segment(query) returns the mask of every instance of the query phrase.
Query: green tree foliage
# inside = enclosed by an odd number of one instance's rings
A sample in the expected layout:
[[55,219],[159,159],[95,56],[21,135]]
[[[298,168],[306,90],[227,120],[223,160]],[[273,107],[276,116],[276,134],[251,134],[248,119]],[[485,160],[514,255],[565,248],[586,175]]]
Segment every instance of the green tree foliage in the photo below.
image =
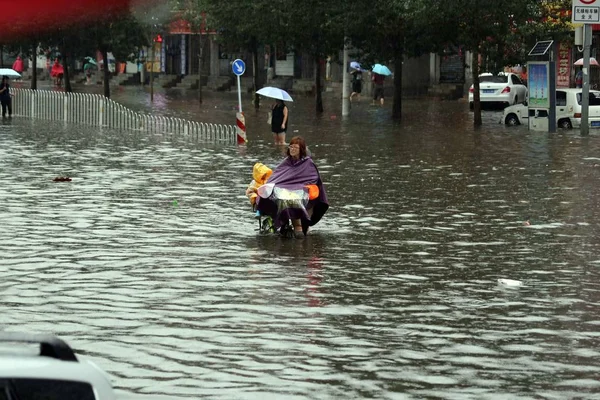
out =
[[517,62],[523,62],[521,50],[524,42],[523,36],[519,34],[519,29],[524,27],[538,16],[540,7],[538,0],[423,0],[431,11],[431,25],[444,37],[448,38],[446,44],[460,44],[467,50],[472,51],[473,59],[471,67],[474,84],[474,126],[482,125],[479,91],[479,73],[484,72],[499,72],[504,66]]
[[[234,0],[225,2],[212,0],[184,0],[179,2],[179,8],[186,4],[185,11],[188,21],[193,22],[196,27],[202,27],[205,23],[207,30],[217,32],[216,40],[225,47],[234,52],[242,50],[248,51],[252,55],[253,75],[253,86],[254,92],[262,87],[262,82],[258,67],[258,53],[261,46],[266,44],[273,43],[279,39],[284,27],[281,23],[277,25],[276,21],[283,22],[283,17],[286,9],[279,8],[277,2],[265,0]],[[259,106],[259,96],[255,94],[254,104],[257,109]]]
[[200,32],[199,44],[198,77],[198,99],[199,103],[203,103],[202,81],[203,71],[202,69],[206,55],[206,47],[210,39],[209,36],[209,28],[207,24],[207,16],[206,11],[208,8],[207,0],[171,0],[171,6],[175,16],[179,16],[190,24],[191,29],[195,32]]
[[392,108],[392,118],[401,120],[402,98],[402,67],[405,57],[414,57],[419,56],[435,49],[437,45],[437,32],[429,29],[429,12],[426,0],[374,0],[369,2],[355,4],[347,13],[347,31],[353,45],[359,48],[365,53],[364,60],[369,64],[380,63],[389,67],[394,73],[394,94]]
[[149,37],[148,33],[150,29],[145,21],[139,19],[135,14],[120,14],[110,18],[106,19],[95,25],[88,28],[83,35],[83,40],[86,49],[98,49],[102,55],[104,67],[103,69],[104,95],[109,98],[110,96],[108,61],[108,52],[112,52],[116,59],[123,60],[130,59],[136,55],[141,47],[149,45]]
[[313,58],[315,65],[316,112],[323,112],[321,73],[321,67],[328,54],[337,53],[344,45],[345,15],[344,3],[337,1],[306,0],[302,1],[284,0],[280,7],[285,11],[281,16],[281,20],[287,31],[281,37],[289,47],[298,52],[305,52]]

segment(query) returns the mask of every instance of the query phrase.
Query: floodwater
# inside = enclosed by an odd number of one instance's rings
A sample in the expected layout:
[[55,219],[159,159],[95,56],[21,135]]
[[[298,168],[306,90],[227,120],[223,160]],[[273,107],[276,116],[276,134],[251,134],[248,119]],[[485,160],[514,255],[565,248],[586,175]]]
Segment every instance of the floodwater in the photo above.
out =
[[[0,124],[0,291],[3,330],[55,333],[107,371],[121,399],[193,399],[197,398],[326,399],[351,398],[404,399],[600,399],[600,206],[600,136],[580,137],[578,132],[538,133],[497,124],[502,112],[484,111],[484,127],[474,131],[467,103],[422,99],[404,100],[404,121],[391,123],[389,103],[381,110],[363,99],[348,118],[341,118],[337,99],[327,98],[323,116],[315,117],[313,99],[300,97],[290,106],[291,133],[305,136],[327,187],[331,209],[304,241],[259,235],[244,193],[257,160],[274,167],[282,157],[282,150],[273,148],[264,109],[256,113],[244,95],[249,141],[246,146],[208,144],[180,137],[120,132],[18,119]],[[209,95],[201,109],[186,95],[159,93],[153,106],[138,93],[123,91],[112,97],[136,109],[210,122],[233,123],[236,93]],[[500,277],[524,282],[520,287],[506,288],[496,282]],[[55,176],[70,176],[73,182],[52,182]]]

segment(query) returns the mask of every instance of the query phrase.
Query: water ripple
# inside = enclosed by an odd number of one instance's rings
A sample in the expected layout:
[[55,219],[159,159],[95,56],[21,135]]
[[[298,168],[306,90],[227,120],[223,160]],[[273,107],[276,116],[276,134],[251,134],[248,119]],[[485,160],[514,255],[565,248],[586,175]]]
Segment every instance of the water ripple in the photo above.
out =
[[[186,138],[140,135],[103,130],[80,132],[45,124],[43,135],[38,125],[16,119],[0,129],[0,209],[1,295],[5,329],[56,333],[107,371],[123,399],[249,398],[524,399],[597,398],[600,290],[598,225],[600,210],[592,199],[598,198],[597,137],[582,140],[568,134],[540,135],[495,124],[484,133],[468,130],[470,114],[465,104],[406,101],[406,114],[419,109],[445,122],[444,128],[407,117],[400,126],[384,124],[380,109],[354,108],[348,124],[328,119],[292,126],[306,136],[329,190],[331,210],[304,241],[259,236],[244,194],[253,163],[259,160],[273,166],[281,159],[281,152],[268,146],[265,137],[254,137],[246,147],[207,145]],[[523,280],[524,286],[510,291],[496,284],[499,278]],[[248,113],[247,124],[262,122],[262,115]],[[53,177],[71,175],[72,182],[54,183]],[[301,100],[290,111],[302,114]],[[533,225],[522,225],[528,215]],[[364,130],[376,122],[383,125]]]

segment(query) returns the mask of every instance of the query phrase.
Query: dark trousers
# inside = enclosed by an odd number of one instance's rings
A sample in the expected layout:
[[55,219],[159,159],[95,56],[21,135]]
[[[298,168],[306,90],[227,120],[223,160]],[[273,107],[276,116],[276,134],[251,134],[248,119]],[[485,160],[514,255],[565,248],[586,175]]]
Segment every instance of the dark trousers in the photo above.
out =
[[12,103],[11,98],[2,98],[0,101],[2,108],[2,117],[6,117],[6,112],[8,108],[8,113],[9,117],[12,116]]

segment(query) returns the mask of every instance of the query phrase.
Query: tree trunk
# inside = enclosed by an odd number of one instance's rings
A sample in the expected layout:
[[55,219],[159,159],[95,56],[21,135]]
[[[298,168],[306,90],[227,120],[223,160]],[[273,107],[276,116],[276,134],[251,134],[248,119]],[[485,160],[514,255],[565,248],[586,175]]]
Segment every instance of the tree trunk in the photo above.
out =
[[403,59],[404,55],[403,53],[403,49],[399,49],[397,53],[394,58],[394,90],[393,94],[392,115],[392,119],[400,121],[402,117],[402,75]]
[[32,56],[32,62],[31,81],[31,89],[33,90],[37,90],[37,45],[33,45]]
[[315,78],[316,100],[316,112],[321,113],[324,111],[322,98],[321,83],[321,74],[320,63],[321,59],[320,55],[315,57],[316,69]]
[[102,47],[100,50],[102,55],[103,61],[103,83],[104,93],[105,97],[110,98],[110,93],[109,80],[110,76],[109,67],[108,52],[106,48]]
[[482,125],[481,105],[480,98],[479,66],[479,53],[478,46],[475,46],[472,56],[472,67],[471,69],[473,77],[473,102],[474,124],[475,127],[478,127]]
[[[154,96],[154,69],[156,56],[155,51],[155,46],[154,39],[152,39],[151,42],[151,57],[150,78],[150,96],[151,102],[153,102]],[[154,35],[152,35],[152,38],[154,38]]]
[[258,51],[256,45],[252,50],[253,75],[253,77],[254,100],[253,101],[255,109],[259,110],[260,106],[260,96],[256,93],[260,88],[259,76],[258,65]]
[[63,62],[64,76],[64,82],[65,92],[73,92],[70,81],[69,66],[69,62],[66,50],[64,47],[61,50],[62,58]]
[[198,100],[201,105],[203,101],[202,82],[202,67],[204,63],[204,48],[206,44],[207,40],[203,40],[204,36],[208,39],[208,35],[202,35],[200,37],[199,59],[198,76]]

